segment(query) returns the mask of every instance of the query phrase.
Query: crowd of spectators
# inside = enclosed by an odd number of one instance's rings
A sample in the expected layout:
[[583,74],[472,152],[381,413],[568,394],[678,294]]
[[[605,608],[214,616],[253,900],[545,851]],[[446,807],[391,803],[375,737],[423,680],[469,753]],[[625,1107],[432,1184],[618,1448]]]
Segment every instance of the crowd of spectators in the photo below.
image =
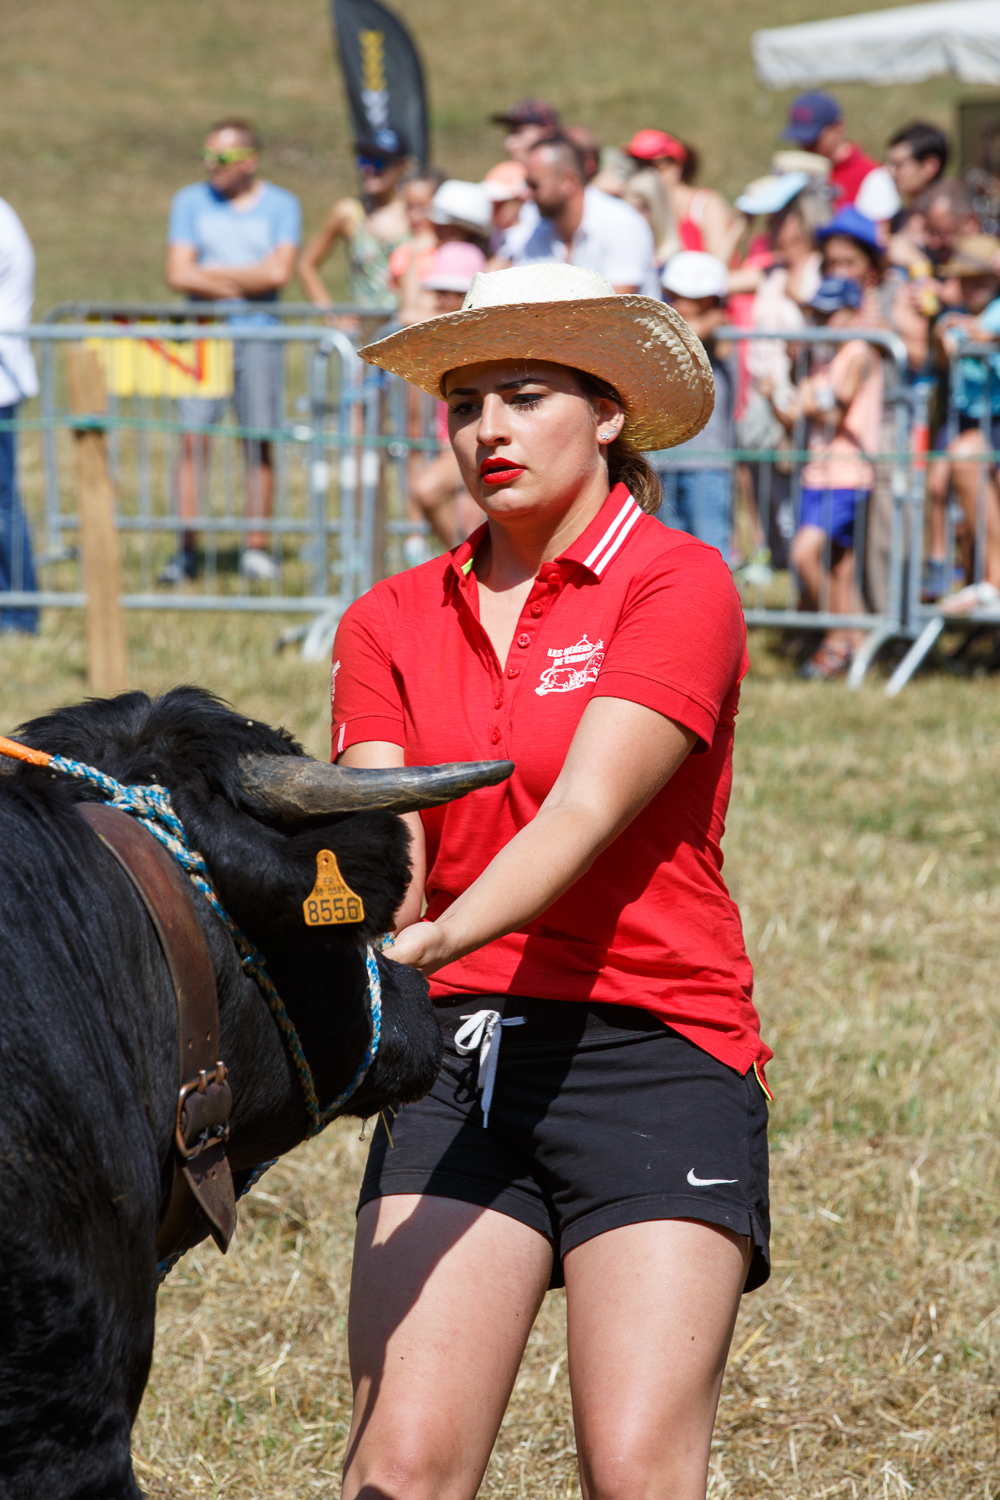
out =
[[[259,175],[260,142],[252,126],[238,118],[220,121],[204,140],[205,179],[178,191],[169,218],[167,283],[190,298],[267,304],[297,277],[306,297],[320,308],[333,305],[323,265],[339,246],[346,256],[348,301],[408,323],[457,309],[478,270],[565,261],[601,273],[616,293],[665,298],[702,338],[714,370],[718,403],[709,426],[683,448],[651,456],[663,487],[662,519],[719,548],[744,584],[766,588],[775,568],[794,567],[804,608],[848,615],[885,607],[892,502],[887,467],[872,458],[898,444],[885,394],[898,372],[880,348],[844,329],[893,333],[906,355],[905,382],[933,391],[931,438],[943,454],[929,468],[924,598],[957,615],[1000,606],[1000,488],[986,451],[1000,443],[1000,355],[976,358],[971,347],[1000,337],[1000,239],[963,177],[949,176],[950,142],[936,125],[916,121],[893,133],[879,162],[851,140],[837,100],[816,90],[794,100],[768,171],[730,202],[700,179],[696,148],[658,125],[643,127],[621,146],[602,146],[588,128],[564,124],[547,100],[528,98],[491,117],[502,130],[504,157],[477,183],[414,165],[404,142],[390,128],[356,144],[359,191],[338,200],[302,248],[298,200]],[[448,451],[410,466],[411,503],[449,546],[479,519]],[[278,345],[240,345],[233,398],[239,424],[264,430],[280,426]],[[210,444],[204,428],[221,419],[223,403],[188,398],[181,416],[203,431],[185,436],[178,481],[179,517],[195,518]],[[246,443],[246,513],[251,520],[270,515],[272,476],[270,443]],[[860,637],[846,628],[829,631],[802,669],[821,678],[845,671]],[[249,529],[240,564],[246,577],[264,581],[274,570],[261,532]],[[178,555],[160,576],[165,584],[194,576],[199,564],[195,534],[185,530]],[[14,511],[0,451],[0,522],[6,536]],[[837,329],[834,342],[810,342],[809,327]],[[249,322],[268,320],[262,305],[232,315]],[[1,623],[28,627],[35,617],[6,613]],[[412,423],[427,420],[414,392]],[[31,577],[30,553],[17,572]],[[3,386],[0,409],[14,405]]]

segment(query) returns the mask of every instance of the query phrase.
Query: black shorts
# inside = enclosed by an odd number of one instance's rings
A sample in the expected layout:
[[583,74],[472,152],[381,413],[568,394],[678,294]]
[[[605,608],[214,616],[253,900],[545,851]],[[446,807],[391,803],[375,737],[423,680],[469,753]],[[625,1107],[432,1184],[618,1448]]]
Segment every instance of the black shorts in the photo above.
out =
[[[555,1254],[551,1286],[563,1286],[562,1258],[568,1250],[607,1230],[638,1222],[676,1218],[702,1220],[751,1238],[753,1251],[745,1291],[761,1286],[770,1274],[766,1095],[752,1069],[743,1077],[640,1008],[476,994],[435,1010],[445,1038],[444,1062],[430,1094],[389,1119],[392,1141],[380,1117],[373,1137],[358,1207],[380,1196],[416,1193],[455,1199],[503,1212],[549,1237]],[[453,1040],[462,1016],[487,1008],[528,1019],[525,1025],[503,1029],[494,1094],[486,1130],[477,1089],[478,1054],[459,1056]]]

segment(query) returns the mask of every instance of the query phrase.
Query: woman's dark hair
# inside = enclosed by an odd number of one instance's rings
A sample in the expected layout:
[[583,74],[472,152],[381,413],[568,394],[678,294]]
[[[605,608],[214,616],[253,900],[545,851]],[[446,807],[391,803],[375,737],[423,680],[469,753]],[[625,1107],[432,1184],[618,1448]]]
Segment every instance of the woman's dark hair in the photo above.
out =
[[700,164],[700,158],[696,149],[686,142],[681,141],[686,153],[681,172],[681,181],[686,184],[692,183],[696,178]]
[[848,241],[858,249],[864,252],[871,266],[879,276],[880,282],[886,271],[887,265],[886,257],[883,252],[876,249],[866,241],[842,231],[829,235],[823,241],[824,254],[826,244],[832,239],[843,239]]
[[[641,451],[625,438],[620,437],[608,446],[607,455],[609,483],[613,487],[619,483],[623,483],[644,513],[655,514],[662,502],[662,491],[659,479]],[[626,403],[613,385],[597,376],[574,368],[573,374],[581,390],[591,403],[599,399],[611,400],[623,411],[627,411]]]

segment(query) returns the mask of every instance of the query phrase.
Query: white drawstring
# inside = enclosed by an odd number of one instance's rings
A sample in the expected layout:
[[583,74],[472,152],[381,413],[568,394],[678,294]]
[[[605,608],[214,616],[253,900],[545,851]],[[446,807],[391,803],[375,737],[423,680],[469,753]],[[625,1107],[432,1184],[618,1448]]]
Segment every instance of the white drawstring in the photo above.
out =
[[456,1050],[464,1056],[479,1048],[479,1067],[477,1087],[482,1093],[481,1103],[484,1119],[484,1128],[488,1128],[488,1118],[492,1100],[499,1054],[501,1033],[498,1028],[526,1024],[526,1017],[502,1018],[497,1010],[483,1009],[471,1015],[460,1017],[465,1024],[456,1031],[455,1038]]

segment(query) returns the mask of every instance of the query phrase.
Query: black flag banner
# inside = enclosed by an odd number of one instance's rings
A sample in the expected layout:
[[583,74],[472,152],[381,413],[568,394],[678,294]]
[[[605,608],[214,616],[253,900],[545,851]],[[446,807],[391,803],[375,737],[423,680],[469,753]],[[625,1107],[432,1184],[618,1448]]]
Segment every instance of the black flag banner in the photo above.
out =
[[421,62],[412,39],[402,23],[377,0],[332,0],[334,24],[356,137],[391,152],[400,149],[414,155],[422,166],[428,164],[428,134],[425,90]]

